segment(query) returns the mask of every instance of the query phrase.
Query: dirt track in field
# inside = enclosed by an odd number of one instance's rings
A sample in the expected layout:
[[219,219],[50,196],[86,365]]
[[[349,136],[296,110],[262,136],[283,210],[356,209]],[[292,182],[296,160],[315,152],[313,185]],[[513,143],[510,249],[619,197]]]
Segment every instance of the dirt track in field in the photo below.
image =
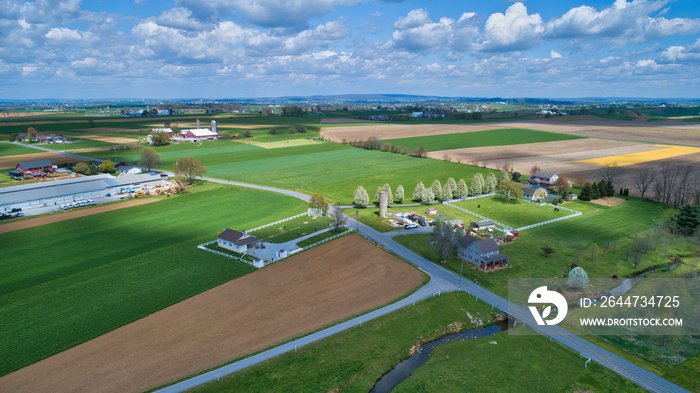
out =
[[47,152],[42,153],[34,153],[0,157],[0,168],[16,168],[17,163],[30,161],[47,159],[51,161],[51,163],[55,165],[68,162],[89,161],[82,159],[64,155],[59,153]]
[[346,236],[222,285],[54,356],[0,378],[0,391],[17,392],[117,392],[144,391],[218,365],[252,352],[258,351],[296,336],[316,330],[337,321],[389,302],[418,285],[423,280],[420,272],[357,236]]
[[160,199],[136,199],[115,204],[100,206],[95,206],[75,211],[61,211],[49,216],[44,216],[26,220],[15,222],[10,221],[0,224],[0,233],[4,233],[33,227],[71,219],[129,207],[136,206],[158,201]]
[[533,120],[531,121],[466,124],[389,124],[324,128],[322,134],[324,138],[338,142],[364,140],[374,137],[380,140],[388,139],[469,132],[508,128],[522,128],[589,137],[684,145],[700,147],[700,124],[694,123],[659,123],[655,122],[651,123],[584,120],[566,121],[556,120]]

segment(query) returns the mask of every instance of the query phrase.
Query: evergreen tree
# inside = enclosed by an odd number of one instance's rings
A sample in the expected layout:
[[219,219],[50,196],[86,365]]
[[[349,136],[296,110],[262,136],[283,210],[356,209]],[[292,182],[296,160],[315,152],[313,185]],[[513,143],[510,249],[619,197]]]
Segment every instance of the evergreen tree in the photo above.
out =
[[678,214],[672,218],[674,231],[687,235],[691,235],[697,230],[700,225],[700,205],[684,205],[679,208]]
[[440,181],[436,179],[432,184],[431,186],[431,190],[435,199],[443,199],[442,192],[442,186]]
[[582,188],[580,193],[579,198],[580,199],[584,201],[590,201],[592,198],[592,187],[590,183],[586,182],[584,186]]
[[600,193],[598,185],[598,183],[592,183],[591,185],[591,189],[590,198],[592,199],[596,199],[600,198]]
[[497,180],[494,174],[493,173],[489,173],[485,182],[485,190],[483,190],[487,193],[493,192],[496,188],[497,184]]
[[623,188],[620,188],[619,195],[624,196],[624,192]]
[[369,198],[368,194],[365,189],[361,186],[359,186],[356,190],[354,194],[354,204],[358,206],[365,206],[370,203],[369,202]]
[[460,179],[455,190],[454,190],[453,194],[455,198],[465,198],[469,195],[469,191],[465,181],[464,179]]
[[626,188],[625,191],[625,196],[629,196],[629,188]]
[[606,196],[614,196],[614,186],[611,180],[608,180],[606,183]]
[[394,199],[395,201],[400,203],[403,202],[404,196],[404,189],[402,185],[399,185],[396,190],[396,193]]
[[419,182],[416,187],[413,194],[413,198],[411,198],[415,201],[418,201],[422,199],[424,193],[425,187],[422,182]]

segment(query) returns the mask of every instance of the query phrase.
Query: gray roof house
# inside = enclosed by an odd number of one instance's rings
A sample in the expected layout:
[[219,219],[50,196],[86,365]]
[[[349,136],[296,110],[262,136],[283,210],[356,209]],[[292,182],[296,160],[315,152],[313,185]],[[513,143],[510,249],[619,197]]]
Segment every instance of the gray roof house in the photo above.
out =
[[484,271],[488,271],[495,268],[508,266],[509,262],[509,257],[499,252],[498,244],[492,239],[484,239],[466,234],[458,243],[458,257],[463,260],[471,263]]
[[547,188],[551,187],[554,183],[559,178],[557,174],[553,172],[543,171],[537,171],[526,179],[528,182],[530,184],[542,187]]
[[254,236],[234,230],[226,228],[217,238],[217,246],[234,251],[239,253],[243,253],[247,252],[250,245],[253,245],[260,240]]

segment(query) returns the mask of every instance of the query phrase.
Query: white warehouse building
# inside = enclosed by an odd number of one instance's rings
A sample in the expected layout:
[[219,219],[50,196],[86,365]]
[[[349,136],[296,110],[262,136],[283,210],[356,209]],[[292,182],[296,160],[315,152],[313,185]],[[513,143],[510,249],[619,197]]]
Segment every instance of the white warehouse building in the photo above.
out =
[[37,183],[0,188],[0,211],[16,208],[24,209],[57,205],[83,199],[100,197],[109,194],[115,194],[132,188],[149,189],[161,183],[161,175],[154,173],[146,174],[127,174],[117,177],[107,174],[41,182]]

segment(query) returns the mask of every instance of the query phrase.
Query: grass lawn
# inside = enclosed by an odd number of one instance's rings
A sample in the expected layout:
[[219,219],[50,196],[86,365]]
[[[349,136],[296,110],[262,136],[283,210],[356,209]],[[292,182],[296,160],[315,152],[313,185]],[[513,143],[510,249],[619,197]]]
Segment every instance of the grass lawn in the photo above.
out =
[[325,239],[332,237],[341,233],[349,232],[349,228],[341,227],[338,233],[334,231],[336,230],[331,230],[317,235],[297,243],[297,247],[303,248]]
[[492,320],[490,307],[462,293],[449,293],[420,302],[414,306],[408,307],[301,348],[296,352],[288,353],[192,390],[192,392],[237,392],[241,391],[258,392],[322,392],[337,391],[368,392],[383,373],[390,371],[397,361],[408,357],[410,349],[414,344],[428,342],[449,332],[457,326],[463,331],[473,327],[465,311],[469,311],[473,317],[480,317],[485,320]]
[[581,392],[585,391],[600,392],[644,392],[647,391],[595,362],[584,368],[585,359],[580,359],[578,354],[565,347],[542,336],[509,335],[505,331],[493,337],[474,340],[456,341],[437,347],[427,362],[412,373],[411,377],[397,386],[393,391],[398,393],[405,392],[463,392],[467,391],[480,392]]
[[313,217],[303,216],[276,225],[260,229],[249,233],[262,241],[280,244],[284,243],[320,230],[327,229],[331,220],[328,216]]
[[[47,144],[37,145],[43,148],[59,151],[66,151],[83,149],[100,147],[113,146],[119,146],[119,144],[112,143],[101,141],[87,139],[83,139],[79,141],[67,143]],[[138,144],[138,140],[134,140],[133,144]],[[130,137],[127,135],[122,135],[125,137]]]
[[253,267],[196,249],[196,245],[215,238],[223,227],[250,228],[293,215],[306,207],[305,202],[268,192],[220,186],[213,187],[200,186],[207,191],[196,192],[197,187],[191,187],[189,193],[152,203],[12,232],[0,234],[3,258],[0,267],[0,335],[0,376],[107,332],[225,282],[253,271]]
[[[201,145],[187,143],[156,148],[164,162],[160,168],[170,170],[178,157],[196,156],[208,170],[207,176],[304,191],[311,194],[320,193],[331,201],[337,201],[343,204],[352,204],[354,190],[361,185],[373,196],[376,189],[387,182],[395,189],[400,183],[404,186],[407,195],[411,195],[417,183],[421,181],[428,186],[437,178],[444,184],[450,176],[458,180],[462,178],[470,181],[478,171],[484,176],[495,171],[455,163],[423,158],[418,158],[378,151],[370,151],[330,142],[284,148],[270,149],[225,140],[206,142]],[[117,151],[119,161],[138,162],[140,149]],[[114,151],[89,153],[95,157],[113,159]]]
[[[343,209],[344,213],[353,218],[358,217],[359,221],[380,232],[388,232],[402,229],[402,227],[394,227],[389,225],[390,219],[388,218],[383,218],[379,216],[379,208],[375,207],[366,207],[364,208],[355,208]],[[391,214],[399,212],[420,211],[424,211],[426,209],[421,206],[407,206],[405,207],[389,207],[387,211]]]
[[28,154],[38,153],[42,151],[40,151],[32,148],[14,144],[10,143],[0,142],[0,157],[11,156],[15,155]]
[[[553,219],[572,215],[573,213],[563,210],[556,212],[552,207],[534,205],[527,202],[521,201],[517,203],[511,203],[503,201],[497,196],[493,196],[457,202],[453,204],[501,223],[516,228]],[[575,220],[579,219],[582,217],[575,217],[570,220]]]
[[[590,277],[606,278],[616,275],[623,277],[650,266],[669,263],[668,255],[686,254],[698,251],[689,238],[657,231],[658,226],[668,214],[662,205],[631,198],[628,202],[570,219],[522,231],[518,240],[511,244],[501,246],[500,251],[510,257],[510,268],[486,273],[473,269],[465,262],[463,276],[469,280],[478,279],[481,285],[502,296],[507,296],[507,279],[512,278],[534,278],[559,277],[573,263],[584,268]],[[459,274],[461,264],[454,249],[446,264],[440,263],[435,247],[428,244],[431,234],[396,236],[394,240],[432,261]],[[650,239],[650,244],[656,247],[641,257],[636,267],[628,254],[634,247],[634,233],[640,238]],[[551,256],[543,257],[542,246],[550,246],[556,251]]]
[[506,129],[471,132],[439,135],[382,140],[382,142],[388,142],[394,145],[405,147],[410,150],[423,146],[429,151],[435,151],[474,147],[514,145],[520,144],[567,140],[584,138],[579,136],[524,129],[509,128],[511,129]]

